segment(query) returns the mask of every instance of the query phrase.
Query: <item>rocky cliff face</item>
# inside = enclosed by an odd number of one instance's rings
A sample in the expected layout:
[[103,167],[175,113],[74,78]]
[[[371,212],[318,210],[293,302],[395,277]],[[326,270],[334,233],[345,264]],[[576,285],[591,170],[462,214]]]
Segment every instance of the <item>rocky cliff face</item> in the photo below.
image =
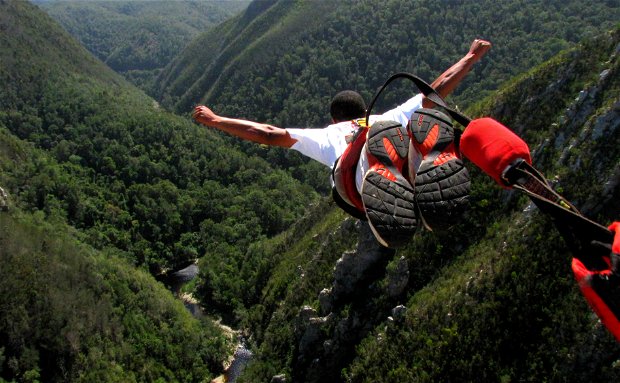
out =
[[356,221],[355,226],[359,240],[355,250],[344,252],[337,262],[334,271],[334,280],[332,286],[324,288],[319,295],[320,312],[308,306],[302,307],[295,327],[298,344],[295,362],[295,381],[318,382],[337,375],[344,364],[352,359],[353,349],[377,324],[386,319],[373,304],[372,299],[374,295],[386,295],[397,298],[406,288],[409,274],[407,262],[403,257],[396,270],[391,271],[387,277],[389,281],[388,286],[379,286],[379,282],[386,276],[386,265],[395,255],[395,251],[379,245],[367,223]]
[[0,188],[0,211],[8,211],[9,209],[8,195],[5,190],[1,187]]

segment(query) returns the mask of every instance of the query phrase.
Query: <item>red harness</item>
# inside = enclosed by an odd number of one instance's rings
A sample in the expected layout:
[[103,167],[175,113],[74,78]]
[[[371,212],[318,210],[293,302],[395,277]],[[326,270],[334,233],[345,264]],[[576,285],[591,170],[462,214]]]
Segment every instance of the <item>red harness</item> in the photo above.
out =
[[[357,190],[355,180],[357,165],[367,138],[367,128],[365,123],[365,119],[358,119],[351,122],[358,128],[344,152],[336,162],[332,175],[334,182],[334,188],[333,192],[335,201],[346,211],[356,217],[365,219],[364,209],[361,197]],[[354,214],[350,208],[356,209],[359,214]],[[342,206],[343,202],[347,206]]]

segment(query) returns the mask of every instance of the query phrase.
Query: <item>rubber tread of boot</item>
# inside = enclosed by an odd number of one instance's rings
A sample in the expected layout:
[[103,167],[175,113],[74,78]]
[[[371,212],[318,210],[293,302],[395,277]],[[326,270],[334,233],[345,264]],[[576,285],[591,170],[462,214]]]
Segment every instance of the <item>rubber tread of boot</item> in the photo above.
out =
[[370,226],[378,241],[386,247],[399,247],[407,243],[415,233],[418,221],[417,216],[417,209],[415,205],[413,189],[402,185],[387,178],[383,175],[373,170],[369,170],[364,177],[362,192],[362,198]]
[[421,213],[428,225],[434,228],[445,228],[455,224],[469,207],[469,196],[471,187],[470,178],[467,168],[463,164],[462,160],[456,159],[430,169],[417,175],[415,185],[416,201]]

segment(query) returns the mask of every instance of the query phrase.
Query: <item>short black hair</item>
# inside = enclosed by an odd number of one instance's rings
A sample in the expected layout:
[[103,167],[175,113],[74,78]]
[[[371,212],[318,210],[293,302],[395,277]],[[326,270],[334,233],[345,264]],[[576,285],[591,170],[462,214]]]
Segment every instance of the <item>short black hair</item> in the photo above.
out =
[[350,90],[345,90],[336,94],[332,100],[330,107],[330,112],[331,116],[335,122],[339,122],[351,120],[364,117],[366,112],[366,105],[362,96],[357,92]]

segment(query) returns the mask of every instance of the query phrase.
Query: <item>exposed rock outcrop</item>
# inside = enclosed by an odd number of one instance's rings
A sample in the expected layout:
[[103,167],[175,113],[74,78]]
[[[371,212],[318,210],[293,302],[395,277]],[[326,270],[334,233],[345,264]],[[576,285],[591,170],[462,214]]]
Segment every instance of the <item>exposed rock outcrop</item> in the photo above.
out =
[[9,206],[8,195],[2,187],[0,187],[0,211],[7,211],[9,210]]
[[[399,259],[394,267],[386,271],[386,265],[394,258],[395,251],[382,246],[376,241],[368,224],[364,222],[358,222],[359,239],[355,250],[343,252],[334,269],[334,280],[331,287],[323,289],[319,295],[320,313],[308,306],[304,306],[299,312],[296,328],[298,344],[296,355],[296,369],[300,374],[293,377],[295,381],[322,382],[328,377],[338,375],[340,366],[354,354],[354,347],[362,339],[379,323],[391,314],[402,317],[402,310],[396,309],[397,315],[392,311],[374,307],[373,297],[384,294],[394,299],[405,291],[409,278],[408,264],[404,257]],[[387,286],[379,286],[378,282],[387,276]]]

